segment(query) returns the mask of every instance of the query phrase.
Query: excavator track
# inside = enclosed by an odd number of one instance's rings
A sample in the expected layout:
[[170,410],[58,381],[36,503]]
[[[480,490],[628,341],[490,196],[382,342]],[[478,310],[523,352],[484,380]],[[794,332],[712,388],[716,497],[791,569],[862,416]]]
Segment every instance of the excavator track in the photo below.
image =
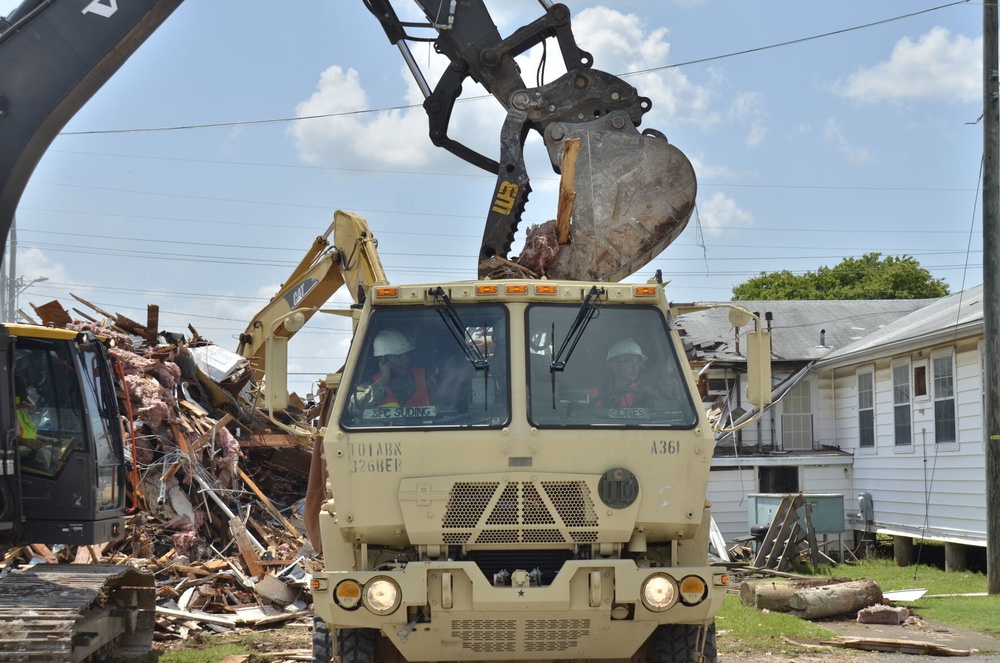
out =
[[114,653],[121,656],[138,655],[150,651],[155,620],[155,583],[152,575],[129,566],[95,565],[39,565],[29,569],[15,570],[0,580],[0,663],[80,663]]

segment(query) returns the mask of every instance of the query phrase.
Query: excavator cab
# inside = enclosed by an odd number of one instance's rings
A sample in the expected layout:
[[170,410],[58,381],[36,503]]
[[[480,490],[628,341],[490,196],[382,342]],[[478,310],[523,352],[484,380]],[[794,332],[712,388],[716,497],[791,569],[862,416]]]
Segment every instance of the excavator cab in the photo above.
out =
[[23,325],[6,325],[0,329],[0,351],[4,375],[3,428],[10,433],[3,440],[3,472],[0,477],[0,542],[84,545],[117,539],[123,535],[125,500],[125,466],[121,426],[107,350],[92,334]]

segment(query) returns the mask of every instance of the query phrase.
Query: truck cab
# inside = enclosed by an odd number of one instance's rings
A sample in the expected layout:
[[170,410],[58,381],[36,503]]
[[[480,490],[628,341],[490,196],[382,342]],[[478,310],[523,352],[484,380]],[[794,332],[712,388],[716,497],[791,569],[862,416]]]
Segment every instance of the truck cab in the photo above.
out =
[[724,569],[707,565],[710,507],[705,498],[714,441],[662,285],[486,280],[442,285],[373,287],[356,317],[357,329],[323,442],[331,495],[319,515],[326,569],[312,578],[316,614],[331,627],[341,660],[390,660],[385,651],[408,661],[630,659],[655,648],[659,660],[714,659],[714,616],[721,606],[728,579]]

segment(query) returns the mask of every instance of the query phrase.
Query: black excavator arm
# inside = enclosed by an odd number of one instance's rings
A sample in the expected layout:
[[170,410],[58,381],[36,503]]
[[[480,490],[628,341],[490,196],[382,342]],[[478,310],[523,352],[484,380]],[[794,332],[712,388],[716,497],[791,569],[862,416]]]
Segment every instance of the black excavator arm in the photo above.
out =
[[120,67],[183,0],[26,0],[7,17],[0,20],[0,254],[5,245],[21,195],[34,169],[47,148],[69,120]]
[[[481,277],[493,270],[490,258],[507,256],[531,189],[522,149],[529,130],[541,133],[554,171],[560,172],[568,140],[579,139],[581,151],[575,162],[574,201],[571,239],[564,243],[547,274],[561,278],[618,280],[639,269],[677,237],[693,212],[696,189],[694,172],[686,157],[655,130],[638,133],[643,116],[653,103],[620,77],[593,68],[593,56],[579,47],[572,32],[569,8],[543,0],[544,15],[503,39],[482,0],[443,2],[439,0],[414,0],[427,18],[427,24],[403,23],[397,16],[389,0],[362,0],[381,23],[390,41],[398,46],[424,93],[431,141],[465,160],[498,176],[479,253]],[[496,162],[447,136],[452,112],[466,77],[483,85],[508,112],[500,131],[500,159]],[[550,38],[556,39],[567,72],[550,83],[527,87],[514,58]],[[451,65],[431,90],[410,53],[406,42],[428,39],[409,35],[406,28],[431,28],[436,32],[435,49],[450,59]]]

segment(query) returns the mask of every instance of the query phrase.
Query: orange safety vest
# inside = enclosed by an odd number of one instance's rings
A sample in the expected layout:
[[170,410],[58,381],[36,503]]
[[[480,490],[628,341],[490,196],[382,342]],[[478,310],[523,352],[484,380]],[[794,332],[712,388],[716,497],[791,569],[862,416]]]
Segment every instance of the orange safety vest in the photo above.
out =
[[[430,405],[430,397],[428,387],[426,372],[425,368],[412,368],[411,373],[414,380],[414,392],[405,403],[400,403],[397,396],[394,393],[389,385],[385,385],[385,395],[377,404],[378,407],[417,407]],[[380,372],[373,377],[377,381],[381,376]]]
[[[610,407],[634,407],[635,391],[620,391],[617,403],[605,404],[603,395],[600,389],[596,388],[589,388],[588,392],[593,407],[599,409]],[[639,381],[634,381],[625,389],[637,389],[640,385]]]

